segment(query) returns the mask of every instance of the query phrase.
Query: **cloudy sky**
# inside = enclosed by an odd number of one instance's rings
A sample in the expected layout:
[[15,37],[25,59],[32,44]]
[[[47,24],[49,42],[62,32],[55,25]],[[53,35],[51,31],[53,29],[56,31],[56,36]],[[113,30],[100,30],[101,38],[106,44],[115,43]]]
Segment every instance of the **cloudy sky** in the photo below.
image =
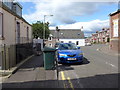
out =
[[89,0],[89,3],[88,0],[33,0],[35,1],[27,0],[16,0],[18,1],[22,4],[23,8],[23,17],[31,24],[36,22],[37,21],[43,21],[44,19],[44,15],[54,15],[52,16],[46,16],[45,21],[50,23],[50,29],[55,29],[56,25],[57,26],[61,29],[80,29],[83,25],[83,30],[85,34],[85,36],[90,36],[92,32],[93,33],[98,30],[100,30],[105,27],[109,28],[109,17],[108,15],[113,12],[115,12],[118,8],[118,0],[103,0],[99,1],[95,0]]

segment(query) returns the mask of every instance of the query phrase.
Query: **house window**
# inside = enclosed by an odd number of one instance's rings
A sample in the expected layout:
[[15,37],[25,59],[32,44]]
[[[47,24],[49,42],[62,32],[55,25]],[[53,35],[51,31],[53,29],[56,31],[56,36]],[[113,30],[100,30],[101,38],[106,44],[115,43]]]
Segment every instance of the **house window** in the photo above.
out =
[[52,37],[49,37],[49,41],[52,41]]
[[2,0],[5,5],[9,8],[12,9],[12,0]]
[[52,47],[52,43],[51,44],[50,42],[49,47]]
[[21,23],[17,22],[16,29],[16,43],[20,43],[20,24]]
[[27,27],[27,42],[29,39],[29,27]]
[[76,45],[79,45],[79,41],[76,41]]
[[17,2],[18,3],[14,2],[13,5],[13,10],[17,15],[22,16],[22,6]]
[[3,36],[3,15],[4,14],[0,13],[0,38],[4,37]]
[[113,37],[118,37],[118,19],[114,19],[116,20],[113,20]]
[[64,43],[64,41],[61,41],[61,43]]
[[72,41],[69,41],[69,43],[72,43]]

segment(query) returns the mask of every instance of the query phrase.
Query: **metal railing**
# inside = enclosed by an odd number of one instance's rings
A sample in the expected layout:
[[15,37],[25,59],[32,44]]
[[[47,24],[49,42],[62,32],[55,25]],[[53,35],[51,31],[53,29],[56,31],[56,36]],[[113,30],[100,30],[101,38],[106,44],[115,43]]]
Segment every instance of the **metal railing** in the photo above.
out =
[[16,39],[16,43],[22,44],[25,43],[31,43],[33,39],[32,38],[24,37],[19,37]]
[[17,44],[16,47],[16,62],[17,64],[28,57],[29,55],[30,57],[33,53],[33,43],[27,43],[23,44]]

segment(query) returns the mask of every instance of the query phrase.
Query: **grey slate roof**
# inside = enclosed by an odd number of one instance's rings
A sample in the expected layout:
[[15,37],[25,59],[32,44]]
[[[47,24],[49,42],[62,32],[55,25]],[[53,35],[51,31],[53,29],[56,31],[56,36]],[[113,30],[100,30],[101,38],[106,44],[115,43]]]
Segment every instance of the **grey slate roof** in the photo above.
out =
[[80,30],[82,29],[60,29],[59,34],[59,36],[57,32],[58,31],[52,30],[50,30],[50,32],[53,36],[54,37],[58,37],[58,35],[60,39],[84,39],[84,32]]
[[114,12],[109,14],[109,16],[116,15],[114,14],[120,13],[120,9],[118,9],[118,10]]

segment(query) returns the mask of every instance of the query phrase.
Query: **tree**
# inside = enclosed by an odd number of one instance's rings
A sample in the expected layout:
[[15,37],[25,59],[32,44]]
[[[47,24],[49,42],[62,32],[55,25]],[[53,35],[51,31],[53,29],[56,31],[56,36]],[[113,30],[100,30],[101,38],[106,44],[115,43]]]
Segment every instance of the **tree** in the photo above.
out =
[[[34,36],[32,37],[37,39],[38,37],[42,39],[43,39],[43,36],[44,24],[43,22],[37,21],[37,22],[32,24],[33,35]],[[45,23],[45,39],[47,39],[48,38],[50,33],[49,28],[49,23],[47,23],[49,22]]]

